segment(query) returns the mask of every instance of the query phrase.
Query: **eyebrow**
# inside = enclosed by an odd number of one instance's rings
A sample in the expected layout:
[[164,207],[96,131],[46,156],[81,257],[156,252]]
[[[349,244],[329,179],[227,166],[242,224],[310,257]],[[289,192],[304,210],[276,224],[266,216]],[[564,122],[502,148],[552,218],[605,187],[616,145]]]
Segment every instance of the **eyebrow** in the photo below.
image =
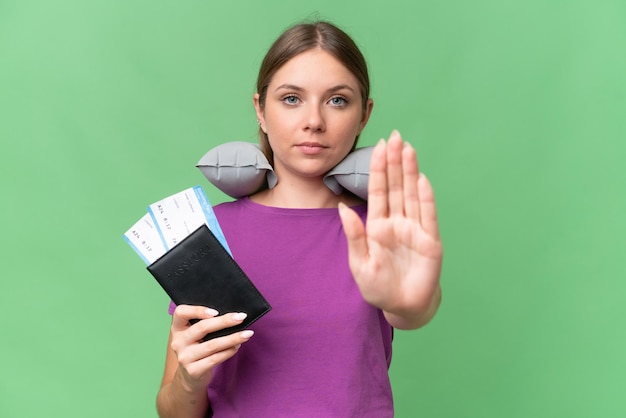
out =
[[[305,89],[299,86],[290,84],[283,84],[279,86],[274,90],[277,91],[283,89],[296,91],[301,92],[305,90]],[[338,91],[346,89],[354,93],[354,89],[350,86],[346,84],[342,84],[329,88],[328,92],[332,93]]]

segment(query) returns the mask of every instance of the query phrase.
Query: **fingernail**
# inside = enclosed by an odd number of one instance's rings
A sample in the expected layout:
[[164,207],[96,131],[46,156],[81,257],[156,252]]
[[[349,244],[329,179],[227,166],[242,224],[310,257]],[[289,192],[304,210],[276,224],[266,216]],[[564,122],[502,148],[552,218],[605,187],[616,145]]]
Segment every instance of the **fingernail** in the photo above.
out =
[[242,332],[241,332],[240,336],[245,339],[249,339],[254,333],[254,331],[250,330],[246,330]]
[[207,315],[212,316],[216,316],[220,313],[214,309],[210,308],[207,308],[206,311]]
[[245,313],[243,313],[239,312],[241,313],[236,313],[232,315],[233,320],[239,321],[243,321],[247,316],[247,314]]

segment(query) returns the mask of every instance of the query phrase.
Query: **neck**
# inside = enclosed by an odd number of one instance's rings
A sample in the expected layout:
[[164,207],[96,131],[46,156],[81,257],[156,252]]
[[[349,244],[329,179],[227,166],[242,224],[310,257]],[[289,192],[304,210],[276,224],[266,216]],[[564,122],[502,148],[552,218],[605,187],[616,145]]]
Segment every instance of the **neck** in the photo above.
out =
[[323,182],[321,178],[311,179],[300,178],[296,182],[292,179],[289,180],[279,181],[273,189],[264,190],[250,197],[254,202],[269,206],[287,208],[336,208],[340,201],[350,206],[356,205],[362,202],[359,198],[348,193],[344,193],[340,195],[334,194]]

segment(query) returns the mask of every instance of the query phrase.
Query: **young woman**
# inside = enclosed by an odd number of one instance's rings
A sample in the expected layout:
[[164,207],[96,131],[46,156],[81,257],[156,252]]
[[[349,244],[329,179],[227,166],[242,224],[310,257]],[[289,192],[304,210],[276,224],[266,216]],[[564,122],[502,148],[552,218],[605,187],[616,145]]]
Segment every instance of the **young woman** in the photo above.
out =
[[[351,152],[373,109],[366,63],[353,41],[338,28],[326,22],[296,25],[281,35],[270,48],[262,64],[253,101],[259,123],[261,144],[279,178],[276,186],[235,201],[217,205],[215,211],[235,259],[274,308],[250,329],[201,343],[204,334],[233,326],[245,319],[245,313],[218,313],[209,307],[179,305],[174,311],[163,379],[156,403],[161,417],[375,417],[393,417],[393,404],[388,372],[391,356],[392,329],[415,329],[429,322],[441,302],[440,276],[442,252],[432,188],[424,175],[419,173],[415,151],[395,130],[387,141],[381,140],[372,152],[367,203],[347,192],[336,196],[323,182],[323,176]],[[195,318],[203,319],[192,326],[189,321]]]

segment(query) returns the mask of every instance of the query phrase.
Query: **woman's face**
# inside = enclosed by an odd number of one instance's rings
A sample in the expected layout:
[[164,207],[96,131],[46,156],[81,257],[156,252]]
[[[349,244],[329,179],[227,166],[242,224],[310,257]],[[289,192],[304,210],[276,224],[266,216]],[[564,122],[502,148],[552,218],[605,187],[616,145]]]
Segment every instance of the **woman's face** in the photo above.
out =
[[322,176],[341,161],[351,150],[357,137],[366,124],[372,109],[372,101],[368,100],[364,110],[360,89],[357,79],[345,66],[326,51],[319,49],[313,49],[297,55],[285,64],[274,74],[268,88],[264,107],[261,109],[257,93],[254,97],[255,108],[262,129],[268,135],[269,143],[274,155],[274,169],[280,180],[290,176],[317,178]]

